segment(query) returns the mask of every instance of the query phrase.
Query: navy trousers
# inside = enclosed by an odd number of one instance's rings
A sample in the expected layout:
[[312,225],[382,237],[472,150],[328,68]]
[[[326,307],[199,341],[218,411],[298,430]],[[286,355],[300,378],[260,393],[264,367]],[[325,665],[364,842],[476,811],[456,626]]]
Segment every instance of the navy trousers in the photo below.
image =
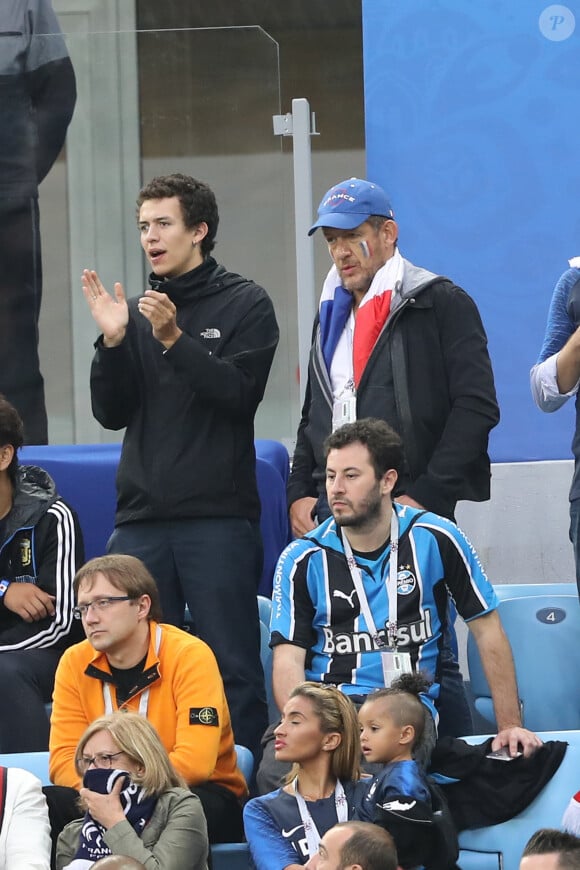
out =
[[44,383],[40,370],[38,350],[38,324],[41,304],[42,282],[38,202],[36,198],[4,198],[0,203],[0,390],[17,409],[23,420],[25,444],[47,444],[47,420],[44,391]]
[[260,741],[268,723],[268,715],[263,671],[260,656],[260,631],[256,596],[261,573],[262,547],[259,525],[240,518],[204,518],[127,524],[115,528],[108,545],[108,552],[130,554],[141,558],[157,582],[165,622],[183,627],[185,602],[189,606],[195,633],[210,646],[216,657],[223,680],[236,742],[249,748],[258,762],[261,751]]

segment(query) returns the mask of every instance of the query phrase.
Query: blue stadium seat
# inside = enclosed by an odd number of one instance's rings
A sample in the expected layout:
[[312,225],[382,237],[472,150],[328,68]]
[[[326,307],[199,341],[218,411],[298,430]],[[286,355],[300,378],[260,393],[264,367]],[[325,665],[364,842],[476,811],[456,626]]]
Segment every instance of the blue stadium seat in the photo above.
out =
[[37,776],[43,785],[50,785],[50,781],[48,769],[49,761],[49,751],[41,751],[39,752],[28,752],[0,754],[0,766],[21,768],[30,772]]
[[[216,844],[211,847],[211,854],[212,870],[248,870],[250,866],[250,858],[247,843],[232,843],[230,844]],[[252,780],[254,768],[254,758],[251,751],[243,746],[236,744],[237,762],[239,767],[248,783]]]
[[[535,732],[556,729],[580,729],[580,693],[572,690],[567,675],[574,675],[580,672],[580,606],[577,595],[543,595],[501,600],[498,611],[513,651],[524,725]],[[467,650],[471,692],[473,696],[475,709],[492,727],[496,726],[491,695],[482,667],[475,640],[470,632],[468,637]]]
[[211,856],[212,870],[250,870],[252,867],[249,849],[247,843],[234,843],[232,844],[219,844],[211,846]]
[[272,599],[263,595],[258,595],[257,598],[258,604],[259,618],[269,629],[272,607]]
[[[115,478],[121,447],[120,443],[86,445],[56,445],[24,446],[19,453],[20,464],[40,465],[52,476],[62,497],[67,500],[76,511],[83,531],[86,559],[102,555],[114,526],[116,498]],[[257,439],[255,443],[257,481],[262,509],[260,525],[264,546],[264,563],[259,589],[266,594],[271,593],[273,572],[279,555],[289,541],[289,529],[286,499],[286,483],[289,472],[289,458],[287,448],[279,442],[268,439]]]
[[[580,732],[575,731],[540,732],[541,740],[560,740],[568,742],[568,748],[560,767],[536,799],[519,815],[504,823],[488,827],[464,831],[459,834],[460,853],[458,863],[462,870],[519,870],[520,857],[526,843],[534,832],[541,827],[559,828],[563,814],[570,799],[578,791],[580,763]],[[463,739],[471,743],[482,743],[487,736],[471,736]]]
[[261,644],[261,659],[264,672],[269,718],[269,723],[278,722],[280,715],[276,703],[274,699],[272,683],[272,651],[269,646],[270,634],[269,628],[260,620]]
[[245,779],[248,784],[251,782],[254,770],[254,757],[250,749],[237,743],[235,747],[237,758],[237,764]]
[[541,595],[577,595],[577,588],[575,582],[559,582],[557,583],[519,583],[515,584],[505,583],[494,585],[494,590],[500,600]]

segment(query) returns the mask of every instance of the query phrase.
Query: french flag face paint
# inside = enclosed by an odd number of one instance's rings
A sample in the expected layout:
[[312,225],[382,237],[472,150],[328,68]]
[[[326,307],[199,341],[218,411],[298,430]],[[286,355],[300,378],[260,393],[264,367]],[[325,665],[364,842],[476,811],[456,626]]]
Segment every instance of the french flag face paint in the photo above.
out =
[[364,240],[359,243],[364,257],[369,259],[372,255],[368,242]]

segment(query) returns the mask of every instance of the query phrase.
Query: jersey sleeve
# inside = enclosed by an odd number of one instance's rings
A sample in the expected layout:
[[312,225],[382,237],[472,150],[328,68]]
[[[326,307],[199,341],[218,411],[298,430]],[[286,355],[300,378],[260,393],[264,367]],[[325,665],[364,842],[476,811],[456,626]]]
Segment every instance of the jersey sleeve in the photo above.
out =
[[463,532],[452,522],[439,517],[434,517],[432,522],[428,515],[419,524],[428,526],[437,540],[443,571],[444,582],[460,616],[466,621],[489,612],[497,608],[498,600],[494,590],[485,573],[476,551]]
[[272,599],[273,603],[270,625],[271,635],[271,646],[286,643],[290,643],[308,649],[316,642],[316,636],[313,626],[315,609],[308,587],[308,574],[310,558],[319,547],[306,539],[299,539],[291,543],[282,554],[278,562],[274,578]]
[[282,870],[291,864],[302,863],[300,858],[294,850],[289,839],[284,838],[281,828],[267,808],[270,801],[276,800],[276,797],[267,796],[250,800],[244,808],[244,825],[246,837],[256,870]]

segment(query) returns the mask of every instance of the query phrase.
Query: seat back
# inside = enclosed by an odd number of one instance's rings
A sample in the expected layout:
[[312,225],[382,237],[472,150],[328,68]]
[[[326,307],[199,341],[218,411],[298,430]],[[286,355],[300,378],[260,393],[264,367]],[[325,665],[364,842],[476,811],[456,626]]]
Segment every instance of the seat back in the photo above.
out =
[[270,636],[269,628],[260,620],[261,659],[263,667],[270,724],[279,720],[280,715],[274,698],[272,680],[272,651],[269,646]]
[[289,525],[285,481],[275,467],[267,461],[257,456],[256,463],[256,474],[258,489],[262,507],[260,522],[260,526],[263,543],[263,568],[258,590],[263,596],[271,596],[275,568],[280,555],[289,542]]
[[505,583],[494,585],[494,591],[500,600],[504,600],[519,597],[534,597],[540,595],[577,595],[577,588],[575,582],[556,582],[552,583]]
[[40,751],[38,752],[24,752],[0,754],[0,766],[7,767],[11,767],[24,769],[37,776],[43,786],[50,785],[49,768],[49,751]]
[[[539,736],[543,741],[559,740],[568,742],[567,751],[557,771],[532,803],[514,818],[500,824],[482,828],[463,830],[459,835],[460,853],[458,863],[462,870],[518,870],[523,848],[534,832],[542,827],[559,828],[563,814],[571,797],[578,789],[578,771],[580,767],[580,732],[574,731],[540,732]],[[465,738],[468,742],[476,744],[484,741],[486,736],[473,736]]]
[[255,760],[253,754],[250,749],[239,744],[235,744],[235,749],[237,757],[237,764],[245,779],[248,786],[251,782],[253,777]]
[[[575,674],[580,671],[580,605],[576,595],[542,595],[500,600],[498,611],[513,652],[524,726],[535,731],[561,729],[580,730],[580,694],[571,689],[570,680],[561,677],[562,673]],[[467,653],[471,688],[475,709],[496,728],[491,695],[472,633],[468,636]]]
[[258,595],[257,598],[259,615],[259,619],[264,623],[267,628],[269,628],[272,609],[272,599],[263,595]]

